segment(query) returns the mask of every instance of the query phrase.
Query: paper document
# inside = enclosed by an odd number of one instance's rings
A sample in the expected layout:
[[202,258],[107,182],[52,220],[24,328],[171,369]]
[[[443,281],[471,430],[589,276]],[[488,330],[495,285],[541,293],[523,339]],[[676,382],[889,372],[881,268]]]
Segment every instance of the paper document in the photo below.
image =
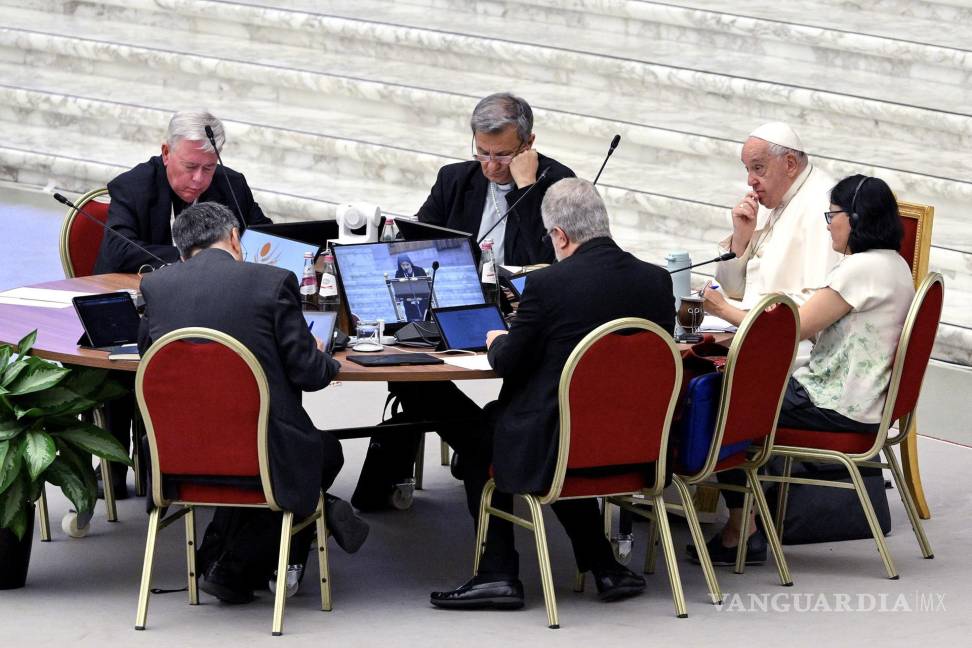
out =
[[96,293],[49,289],[25,287],[10,290],[0,293],[0,297],[24,300],[46,302],[51,302],[64,305],[72,305],[72,300],[74,297],[94,294]]
[[698,330],[700,333],[711,332],[735,332],[738,328],[725,320],[712,315],[705,315]]
[[0,304],[38,308],[55,308],[60,309],[70,307],[70,304],[57,303],[57,302],[30,300],[18,298],[13,298],[0,295]]
[[445,356],[441,356],[444,362],[448,364],[466,369],[484,371],[491,371],[491,367],[489,364],[486,354],[478,354],[476,355],[466,355],[449,357]]

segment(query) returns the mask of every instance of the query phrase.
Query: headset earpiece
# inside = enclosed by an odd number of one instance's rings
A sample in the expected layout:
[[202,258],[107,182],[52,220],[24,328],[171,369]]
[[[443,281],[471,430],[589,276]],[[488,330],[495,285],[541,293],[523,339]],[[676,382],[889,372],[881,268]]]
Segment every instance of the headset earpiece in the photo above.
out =
[[856,202],[858,195],[858,193],[864,183],[872,178],[869,177],[863,177],[859,182],[855,189],[853,194],[849,213],[850,225],[852,230],[856,227],[859,217],[856,211]]

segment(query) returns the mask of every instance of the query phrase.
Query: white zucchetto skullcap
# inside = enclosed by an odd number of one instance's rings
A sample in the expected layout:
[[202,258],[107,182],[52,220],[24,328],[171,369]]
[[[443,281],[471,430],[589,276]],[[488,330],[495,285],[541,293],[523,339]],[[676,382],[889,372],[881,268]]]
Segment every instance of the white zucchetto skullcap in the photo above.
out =
[[749,137],[754,137],[781,146],[798,151],[804,151],[803,144],[799,137],[789,125],[783,122],[770,122],[760,126],[750,133]]

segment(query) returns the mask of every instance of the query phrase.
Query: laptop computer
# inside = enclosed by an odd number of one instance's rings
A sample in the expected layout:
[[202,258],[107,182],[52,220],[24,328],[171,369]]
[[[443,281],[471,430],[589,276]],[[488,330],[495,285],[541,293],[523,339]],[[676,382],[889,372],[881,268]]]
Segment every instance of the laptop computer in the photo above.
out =
[[256,229],[250,228],[245,231],[241,239],[245,261],[278,266],[292,271],[300,281],[303,273],[304,259],[305,252],[310,252],[316,256],[320,250],[320,246],[264,232]]
[[74,297],[72,302],[84,330],[84,334],[78,341],[79,346],[93,349],[126,354],[137,353],[137,340],[140,319],[130,292],[113,292],[100,294]]
[[332,311],[303,311],[303,315],[312,334],[316,337],[323,341],[325,346],[324,351],[328,353],[332,352],[334,341],[334,332],[337,320],[337,313]]
[[486,351],[486,333],[491,330],[507,330],[506,323],[498,307],[493,304],[479,304],[440,308],[433,308],[433,315],[439,327],[445,349],[451,350]]

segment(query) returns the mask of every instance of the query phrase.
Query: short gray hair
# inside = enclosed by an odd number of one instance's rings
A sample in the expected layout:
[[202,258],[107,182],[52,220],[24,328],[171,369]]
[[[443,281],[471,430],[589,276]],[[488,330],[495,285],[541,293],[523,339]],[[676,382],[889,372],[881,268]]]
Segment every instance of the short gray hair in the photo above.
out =
[[808,157],[804,151],[794,149],[770,142],[767,142],[768,146],[767,150],[770,155],[778,158],[783,157],[788,154],[792,154],[795,158],[800,169],[804,168],[808,162]]
[[229,237],[233,228],[238,226],[238,221],[233,212],[223,205],[213,202],[202,202],[187,207],[175,219],[172,229],[172,238],[183,259],[188,259],[194,251],[204,249]]
[[[200,149],[210,153],[221,151],[225,141],[225,132],[222,122],[208,111],[182,111],[174,114],[170,120],[166,134],[166,142],[170,148],[174,148],[178,142],[184,140],[197,141],[201,143]],[[217,149],[214,150],[205,131],[207,124],[212,129]]]
[[608,215],[603,201],[593,184],[589,181],[578,178],[565,178],[554,183],[547,191],[542,201],[541,210],[544,227],[549,231],[556,227],[561,228],[571,241],[580,244],[597,237],[611,237]]
[[533,113],[531,108],[525,100],[510,93],[495,93],[480,100],[473,111],[470,124],[473,133],[497,134],[511,125],[515,126],[521,141],[527,141],[532,133],[533,123]]

